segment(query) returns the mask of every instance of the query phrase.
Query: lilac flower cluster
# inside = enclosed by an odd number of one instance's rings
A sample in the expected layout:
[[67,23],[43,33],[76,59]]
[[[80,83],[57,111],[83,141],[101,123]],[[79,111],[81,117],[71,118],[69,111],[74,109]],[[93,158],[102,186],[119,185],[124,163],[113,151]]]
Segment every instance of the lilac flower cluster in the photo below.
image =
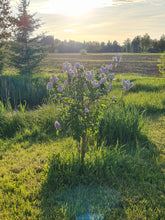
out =
[[[94,70],[89,71],[85,72],[84,70],[84,66],[77,62],[74,65],[74,67],[72,67],[72,64],[67,61],[63,63],[63,68],[66,72],[68,77],[68,79],[70,79],[78,74],[78,70],[81,70],[81,74],[85,76],[87,82],[90,82],[93,87],[94,88],[98,88],[102,85],[105,84],[106,89],[111,89],[111,81],[114,80],[115,76],[115,74],[113,73],[109,73],[113,68],[113,64],[106,65],[101,67],[98,71],[97,74],[101,76],[101,79],[98,81],[95,80],[95,74]],[[52,89],[54,84],[58,83],[59,80],[57,76],[53,75],[52,76],[50,79],[50,80],[47,85],[47,89],[50,90]],[[66,85],[67,87],[68,82],[69,81],[65,80],[64,84],[59,83],[57,91],[60,93],[62,93],[65,87]],[[112,58],[115,62],[121,62],[122,56],[121,54],[115,54],[117,55]],[[87,83],[84,83],[83,88],[86,89],[88,88]],[[127,90],[128,90],[129,86],[127,86],[123,87]]]
[[122,59],[122,54],[116,54],[116,55],[112,57],[112,59],[115,63],[116,62],[120,63]]
[[53,85],[57,83],[58,83],[59,80],[58,77],[53,74],[52,73],[52,78],[51,76],[50,80],[47,85],[47,90],[52,90],[53,89]]
[[[81,96],[86,97],[87,99],[84,99],[87,101],[88,96],[87,95],[92,91],[96,91],[91,88],[95,88],[98,95],[94,96],[97,98],[101,95],[106,94],[105,90],[110,90],[111,88],[111,84],[115,77],[115,74],[111,72],[113,68],[113,64],[102,66],[98,70],[95,74],[94,70],[86,71],[84,70],[84,66],[79,63],[79,62],[75,63],[73,67],[72,68],[72,64],[66,61],[67,62],[63,63],[63,68],[66,73],[68,77],[69,78],[62,83],[59,83],[59,81],[58,77],[53,74],[49,81],[47,85],[47,90],[51,90],[54,88],[56,88],[57,93],[61,93],[65,91],[66,91],[68,97],[68,92],[70,92],[71,91],[70,95],[77,94],[77,92],[75,89],[76,93],[72,92],[72,89],[72,88],[77,85],[75,83],[79,82],[79,80],[83,79],[82,82],[81,87],[75,87],[78,91],[79,89],[83,91]],[[122,85],[124,90],[128,90],[133,86],[133,82],[130,82],[130,80],[125,81],[127,80],[122,79]],[[115,62],[121,62],[122,56],[120,53],[112,58]],[[88,108],[90,106],[89,105],[83,104],[82,108],[84,108],[84,112],[87,116],[90,112]],[[55,120],[55,126],[56,130],[60,130],[61,126],[59,122]],[[116,102],[116,98],[114,95],[112,98],[112,102]],[[69,90],[65,89],[68,85]],[[76,99],[72,97],[73,99],[78,100]],[[89,101],[90,103],[90,98]]]
[[124,79],[122,79],[122,85],[124,90],[130,90],[128,89],[132,88],[133,84],[134,83],[129,81],[131,80],[127,80],[127,81]]

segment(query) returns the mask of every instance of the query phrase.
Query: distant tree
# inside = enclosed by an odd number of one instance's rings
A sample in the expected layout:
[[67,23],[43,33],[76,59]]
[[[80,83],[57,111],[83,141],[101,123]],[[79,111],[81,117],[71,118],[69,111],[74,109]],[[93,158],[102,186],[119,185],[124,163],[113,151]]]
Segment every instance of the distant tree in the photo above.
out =
[[6,42],[11,35],[11,27],[13,23],[13,19],[14,20],[10,14],[10,10],[9,1],[7,0],[0,0],[0,73],[2,73],[3,68],[4,64],[5,52],[5,48]]
[[87,43],[87,52],[92,53],[96,53],[100,51],[100,46],[99,42],[93,41],[91,41]]
[[142,51],[141,44],[141,37],[140,36],[136,36],[132,41],[131,45],[132,49],[133,52],[136,53],[140,53]]
[[48,51],[48,52],[53,53],[55,52],[55,41],[53,36],[44,36],[41,40],[41,45],[44,45],[42,46],[47,47]]
[[148,52],[148,50],[151,46],[152,45],[152,41],[149,35],[146,33],[141,39],[141,43],[142,51],[144,52]]
[[165,35],[162,35],[160,38],[159,42],[158,43],[158,48],[160,52],[161,52],[165,51]]
[[121,48],[118,42],[115,40],[116,41],[113,41],[112,46],[113,50],[112,48],[112,52],[121,52]]
[[21,0],[20,4],[18,7],[18,16],[16,19],[15,25],[14,40],[11,45],[11,50],[12,52],[10,58],[11,63],[14,67],[18,69],[21,74],[31,74],[36,69],[43,58],[45,54],[44,51],[43,47],[40,46],[41,36],[33,37],[32,36],[33,32],[40,27],[40,20],[34,18],[35,14],[31,15],[28,11],[28,7],[30,2],[26,0]]
[[148,52],[153,53],[158,53],[159,51],[158,45],[158,41],[159,40],[156,39],[152,40],[152,42],[151,46],[148,50]]
[[106,46],[105,42],[101,42],[100,47],[100,52],[106,52]]
[[108,40],[106,47],[106,52],[113,52],[112,43],[109,41]]
[[124,52],[131,52],[131,41],[128,37],[124,42],[123,49]]

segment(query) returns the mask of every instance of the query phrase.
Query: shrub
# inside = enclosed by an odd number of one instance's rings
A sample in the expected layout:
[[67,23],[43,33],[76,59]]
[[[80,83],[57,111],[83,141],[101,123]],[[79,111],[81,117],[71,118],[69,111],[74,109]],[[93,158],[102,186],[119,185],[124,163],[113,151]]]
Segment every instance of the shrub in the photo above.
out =
[[160,57],[159,61],[158,59],[159,64],[158,65],[160,73],[162,73],[163,76],[165,76],[165,51]]
[[87,51],[85,49],[81,49],[80,52],[81,55],[87,55]]

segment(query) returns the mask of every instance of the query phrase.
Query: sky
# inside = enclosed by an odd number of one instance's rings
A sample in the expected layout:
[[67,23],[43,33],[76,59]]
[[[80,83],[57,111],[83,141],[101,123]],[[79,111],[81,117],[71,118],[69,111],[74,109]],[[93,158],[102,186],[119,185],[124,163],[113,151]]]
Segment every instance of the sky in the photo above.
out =
[[[148,33],[152,39],[159,39],[165,32],[165,0],[30,0],[29,12],[33,13],[37,12],[36,17],[40,18],[42,25],[38,31],[38,33],[44,33],[47,35],[52,35],[56,38],[62,40],[73,40],[82,42],[85,41],[92,41],[105,42],[117,40],[121,45],[128,37],[132,40],[135,36],[139,35],[143,36],[144,34]],[[10,0],[12,8],[15,13],[20,0]]]

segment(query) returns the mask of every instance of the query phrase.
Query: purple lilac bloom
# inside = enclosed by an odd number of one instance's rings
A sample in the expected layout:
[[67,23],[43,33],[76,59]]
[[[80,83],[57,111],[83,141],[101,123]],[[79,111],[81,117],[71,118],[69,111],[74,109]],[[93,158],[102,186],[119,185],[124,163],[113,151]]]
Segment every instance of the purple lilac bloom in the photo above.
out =
[[116,97],[114,95],[112,98],[112,101],[116,101]]
[[66,79],[64,82],[64,86],[67,86],[68,85],[68,81]]
[[89,70],[86,74],[85,72],[85,75],[87,81],[92,81],[94,77],[94,71],[92,69],[91,72]]
[[99,82],[101,84],[107,83],[106,82],[106,78],[102,78]]
[[57,91],[61,93],[63,90],[63,85],[59,83],[58,86],[58,87]]
[[83,86],[84,89],[87,89],[88,88],[86,83],[84,83]]
[[110,74],[109,72],[108,77],[109,79],[113,80],[115,78],[115,74],[114,73]]
[[52,75],[53,83],[57,83],[59,81],[58,77],[53,74]]
[[72,68],[72,64],[67,61],[63,63],[63,69],[67,71],[68,73]]
[[94,80],[95,81],[91,81],[92,86],[95,88],[101,87],[100,86],[100,84]]
[[109,82],[106,86],[107,89],[111,89],[111,83]]
[[130,83],[130,80],[127,80],[127,81],[123,79],[122,80],[123,89],[128,90],[131,88],[132,88],[133,84],[133,82]]
[[47,86],[47,90],[51,90],[53,88],[53,84],[50,82],[48,82]]
[[87,108],[85,108],[85,113],[89,113],[89,109]]
[[56,130],[60,130],[61,129],[61,125],[60,124],[58,121],[55,121],[54,125],[56,129]]

